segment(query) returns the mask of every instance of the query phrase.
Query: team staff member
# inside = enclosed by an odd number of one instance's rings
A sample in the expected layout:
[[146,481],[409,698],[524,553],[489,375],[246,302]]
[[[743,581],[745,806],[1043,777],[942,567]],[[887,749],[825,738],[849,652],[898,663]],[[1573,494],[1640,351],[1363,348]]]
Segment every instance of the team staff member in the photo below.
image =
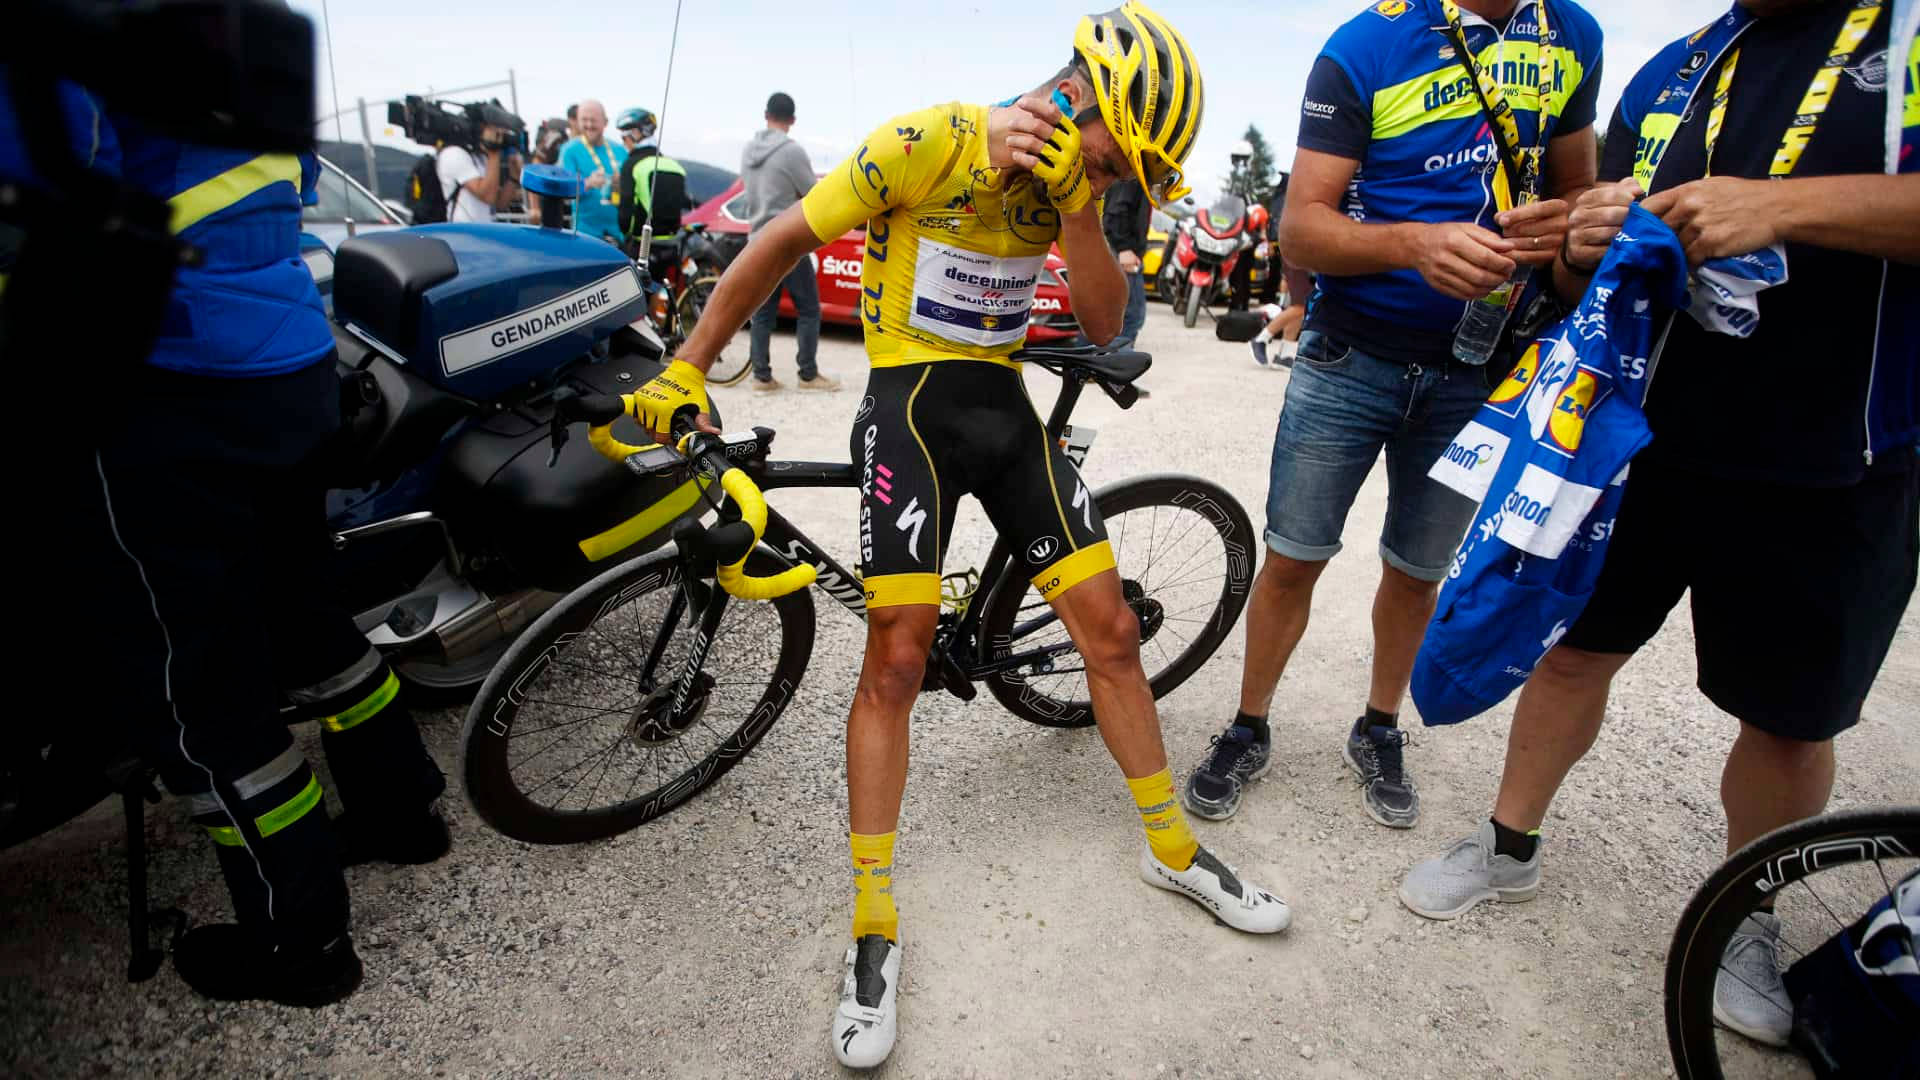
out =
[[[1540,825],[1562,780],[1598,737],[1611,680],[1690,589],[1699,690],[1740,723],[1721,782],[1729,851],[1825,808],[1835,775],[1833,736],[1855,725],[1914,587],[1920,551],[1920,340],[1912,313],[1920,304],[1920,94],[1911,69],[1920,4],[1896,27],[1892,0],[1742,0],[1722,18],[1662,50],[1631,80],[1612,118],[1600,185],[1579,200],[1555,281],[1568,296],[1580,292],[1636,197],[1677,231],[1693,263],[1785,244],[1790,280],[1759,294],[1759,324],[1745,340],[1707,330],[1686,313],[1674,315],[1663,349],[1649,361],[1647,414],[1654,441],[1634,461],[1602,574],[1585,612],[1534,670],[1517,703],[1502,782],[1490,819],[1442,857],[1414,867],[1399,894],[1416,913],[1452,919],[1483,899],[1530,900],[1541,878]],[[1780,922],[1764,910],[1748,918],[1729,944],[1715,998],[1716,1020],[1762,1042],[1785,1045],[1793,1014],[1775,962]]]
[[[1600,80],[1601,31],[1590,14],[1566,0],[1380,0],[1335,31],[1310,72],[1281,231],[1286,263],[1315,273],[1318,290],[1302,331],[1275,438],[1267,511],[1267,557],[1253,588],[1238,714],[1184,788],[1185,805],[1203,818],[1226,818],[1236,810],[1245,784],[1269,768],[1269,712],[1279,679],[1306,628],[1314,584],[1339,550],[1348,511],[1384,447],[1389,481],[1388,507],[1379,547],[1383,571],[1372,609],[1374,646],[1365,711],[1348,730],[1343,757],[1360,778],[1365,812],[1385,826],[1410,829],[1419,817],[1418,795],[1405,767],[1397,715],[1437,590],[1476,507],[1426,474],[1488,395],[1483,370],[1455,362],[1451,342],[1466,305],[1508,279],[1516,266],[1550,267],[1565,231],[1568,199],[1592,185],[1595,165],[1594,100]],[[1518,155],[1543,154],[1542,199],[1515,207],[1500,142],[1515,140]],[[1485,75],[1491,106],[1511,108],[1514,131],[1490,124],[1475,85]],[[1462,39],[1473,54],[1463,59],[1453,43]]]
[[1267,933],[1284,929],[1291,916],[1283,901],[1249,883],[1194,841],[1175,797],[1152,699],[1138,656],[1139,624],[1123,597],[1104,529],[1072,464],[1045,434],[1010,355],[1022,345],[1038,274],[1056,237],[1067,261],[1075,311],[1092,341],[1109,342],[1121,325],[1126,284],[1102,234],[1098,196],[1123,177],[1137,177],[1157,203],[1180,195],[1180,169],[1196,135],[1202,107],[1201,78],[1187,46],[1170,24],[1138,2],[1080,21],[1070,63],[1035,92],[1004,108],[948,104],[893,118],[749,245],[716,287],[707,315],[665,375],[632,396],[635,413],[657,431],[678,406],[703,403],[702,370],[799,257],[864,220],[868,225],[863,275],[872,377],[852,434],[854,458],[871,463],[860,515],[870,634],[848,727],[849,811],[856,900],[843,994],[830,1032],[835,1055],[845,1064],[869,1068],[885,1058],[894,1042],[901,937],[892,891],[894,833],[907,773],[908,723],[939,613],[941,554],[961,492],[975,493],[1069,630],[1084,660],[1097,723],[1134,796],[1146,833],[1139,871],[1151,884],[1186,895],[1238,930]]
[[[316,158],[188,146],[115,115],[98,127],[116,136],[124,180],[170,201],[173,232],[201,253],[196,264],[179,267],[157,344],[144,365],[117,375],[109,415],[87,417],[96,448],[86,522],[77,532],[86,611],[116,671],[100,690],[117,694],[107,711],[133,717],[146,755],[213,841],[238,922],[196,927],[174,947],[174,964],[187,983],[208,997],[319,1006],[351,994],[363,970],[351,942],[342,861],[430,862],[448,850],[448,829],[432,807],[445,786],[398,694],[397,679],[345,614],[327,607],[323,582],[330,550],[319,456],[339,424],[340,392],[332,336],[313,282],[298,254],[301,199],[319,176]],[[283,698],[319,724],[333,779],[352,815],[330,824],[315,773],[293,743],[280,708]]]

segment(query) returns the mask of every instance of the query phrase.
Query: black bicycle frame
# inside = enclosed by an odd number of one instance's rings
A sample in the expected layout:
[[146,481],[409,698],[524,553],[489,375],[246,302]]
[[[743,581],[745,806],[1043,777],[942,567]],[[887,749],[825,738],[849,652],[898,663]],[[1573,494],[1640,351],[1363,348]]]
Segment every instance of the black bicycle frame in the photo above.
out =
[[[815,566],[816,586],[860,619],[866,619],[865,595],[857,578],[776,511],[770,509],[762,542],[790,562]],[[972,645],[971,656],[955,657],[967,678],[980,678],[1075,650],[1070,641],[1025,653],[996,657],[978,634],[983,604],[969,603],[962,617],[950,627],[949,639],[956,644]],[[860,487],[858,468],[849,463],[773,461],[746,466],[762,491],[790,488],[824,489]],[[1058,442],[1090,376],[1074,368],[1062,374],[1062,386],[1045,428],[1051,441]],[[1011,562],[1011,550],[1003,537],[996,536],[973,596],[990,598]],[[1017,638],[1059,619],[1050,608],[1046,613],[1015,628]]]

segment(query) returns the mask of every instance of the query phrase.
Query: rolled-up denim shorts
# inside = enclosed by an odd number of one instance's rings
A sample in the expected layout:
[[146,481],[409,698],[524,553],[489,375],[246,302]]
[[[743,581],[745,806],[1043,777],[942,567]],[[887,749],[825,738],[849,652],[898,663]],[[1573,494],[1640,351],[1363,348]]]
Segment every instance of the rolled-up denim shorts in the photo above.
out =
[[1489,394],[1480,370],[1450,363],[1429,367],[1380,359],[1319,331],[1303,331],[1276,431],[1267,504],[1266,542],[1274,552],[1302,561],[1325,561],[1339,552],[1346,518],[1360,488],[1385,448],[1389,490],[1388,505],[1379,552],[1386,563],[1419,580],[1440,581],[1477,508],[1475,502],[1428,478],[1427,472]]

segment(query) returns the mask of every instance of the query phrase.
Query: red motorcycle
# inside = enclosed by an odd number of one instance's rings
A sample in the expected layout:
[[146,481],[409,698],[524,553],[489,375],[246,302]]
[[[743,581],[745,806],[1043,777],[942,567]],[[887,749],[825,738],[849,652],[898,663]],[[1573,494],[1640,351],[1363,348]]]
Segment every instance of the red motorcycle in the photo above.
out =
[[1239,195],[1225,194],[1207,210],[1180,224],[1174,250],[1162,274],[1164,293],[1172,298],[1175,310],[1183,315],[1186,327],[1195,326],[1201,308],[1225,294],[1230,277],[1241,254],[1256,243],[1249,225],[1248,205]]

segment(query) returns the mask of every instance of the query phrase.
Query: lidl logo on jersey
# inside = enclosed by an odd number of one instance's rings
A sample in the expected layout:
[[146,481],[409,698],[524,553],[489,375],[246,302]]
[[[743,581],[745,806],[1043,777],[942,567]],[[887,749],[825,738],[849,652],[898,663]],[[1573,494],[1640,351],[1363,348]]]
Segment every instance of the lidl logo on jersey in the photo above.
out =
[[1559,394],[1553,410],[1549,416],[1546,434],[1552,447],[1571,457],[1578,450],[1589,413],[1595,403],[1599,385],[1593,373],[1585,368],[1577,370],[1565,389]]
[[1374,13],[1390,21],[1395,20],[1408,11],[1411,5],[1409,0],[1382,0],[1372,8]]
[[1487,402],[1488,406],[1505,416],[1511,417],[1516,416],[1527,392],[1537,377],[1539,364],[1540,344],[1537,342],[1528,346],[1508,376],[1494,389]]

